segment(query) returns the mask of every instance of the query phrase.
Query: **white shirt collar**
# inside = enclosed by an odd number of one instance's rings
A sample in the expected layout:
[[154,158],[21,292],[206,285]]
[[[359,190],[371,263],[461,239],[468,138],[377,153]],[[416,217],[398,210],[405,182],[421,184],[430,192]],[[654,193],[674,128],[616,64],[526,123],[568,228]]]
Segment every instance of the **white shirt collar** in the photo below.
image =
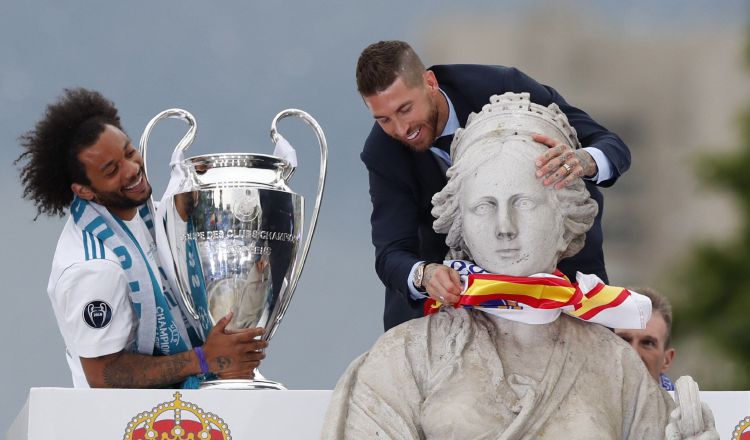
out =
[[460,126],[454,107],[450,99],[446,93],[441,89],[439,89],[440,91],[446,99],[449,109],[449,116],[443,131],[438,137],[449,135],[453,135]]

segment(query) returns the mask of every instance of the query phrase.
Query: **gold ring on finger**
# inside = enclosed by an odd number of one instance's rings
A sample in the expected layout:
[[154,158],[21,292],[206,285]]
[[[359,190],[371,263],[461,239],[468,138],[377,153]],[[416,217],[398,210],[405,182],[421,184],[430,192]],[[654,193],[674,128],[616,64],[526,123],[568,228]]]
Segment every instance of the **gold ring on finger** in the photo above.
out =
[[565,163],[562,164],[564,165],[562,165],[568,173],[570,173],[572,169],[572,168],[569,164]]

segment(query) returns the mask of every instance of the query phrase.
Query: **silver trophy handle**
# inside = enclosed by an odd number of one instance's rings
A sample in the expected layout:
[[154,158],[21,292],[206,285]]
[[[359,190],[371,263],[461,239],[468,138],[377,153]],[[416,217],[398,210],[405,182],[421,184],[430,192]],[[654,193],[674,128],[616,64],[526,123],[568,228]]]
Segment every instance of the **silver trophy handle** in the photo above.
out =
[[[312,128],[316,135],[320,148],[320,171],[316,199],[307,236],[304,242],[299,262],[295,264],[290,279],[290,293],[285,299],[277,315],[271,324],[270,330],[264,337],[264,339],[270,339],[286,311],[293,295],[302,272],[316,226],[325,185],[327,169],[327,159],[328,151],[326,139],[322,129],[315,119],[304,111],[297,109],[287,109],[278,113],[272,120],[270,134],[271,138],[275,145],[279,140],[279,135],[276,126],[279,121],[287,117],[294,116],[300,118]],[[285,180],[291,177],[294,168],[290,167],[290,171],[284,176]]]
[[[197,124],[196,120],[192,114],[185,110],[176,108],[173,108],[162,111],[151,119],[145,127],[139,142],[139,151],[143,159],[144,167],[144,172],[148,180],[147,162],[148,139],[153,128],[159,121],[170,118],[183,120],[187,123],[189,127],[188,131],[178,143],[173,151],[184,151],[193,143],[197,130]],[[191,314],[194,319],[198,320],[199,316],[193,301],[181,284],[179,277],[175,276],[175,283],[186,309]],[[153,197],[150,197],[148,202],[150,211],[155,213],[153,202]],[[172,262],[174,273],[177,273],[176,263]]]
[[139,152],[143,158],[144,166],[144,170],[148,176],[146,164],[147,164],[147,156],[148,140],[153,127],[161,120],[170,118],[183,120],[188,124],[189,128],[187,132],[175,147],[174,151],[184,151],[193,143],[197,130],[197,122],[192,114],[185,110],[176,108],[173,108],[162,111],[151,119],[146,126],[139,142]]

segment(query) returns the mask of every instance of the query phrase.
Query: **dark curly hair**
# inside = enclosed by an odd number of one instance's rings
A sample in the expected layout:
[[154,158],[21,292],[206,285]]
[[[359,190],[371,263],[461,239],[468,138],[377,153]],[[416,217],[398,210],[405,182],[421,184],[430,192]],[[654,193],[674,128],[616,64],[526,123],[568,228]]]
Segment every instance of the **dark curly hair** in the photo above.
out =
[[79,152],[95,143],[108,124],[122,130],[118,111],[112,102],[98,92],[80,88],[64,89],[63,96],[56,102],[48,106],[43,119],[38,122],[34,128],[20,136],[19,140],[24,151],[13,164],[25,163],[20,170],[20,177],[24,188],[23,197],[34,202],[37,208],[36,218],[42,214],[64,216],[65,208],[73,201],[72,183],[90,184],[84,167],[78,159]]

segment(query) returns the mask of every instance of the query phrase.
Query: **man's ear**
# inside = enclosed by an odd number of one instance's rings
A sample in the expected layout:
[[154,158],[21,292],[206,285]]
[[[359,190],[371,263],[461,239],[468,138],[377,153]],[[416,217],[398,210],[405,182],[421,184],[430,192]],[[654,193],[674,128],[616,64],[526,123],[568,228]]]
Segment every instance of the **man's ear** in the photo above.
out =
[[430,70],[425,70],[425,71],[422,76],[423,76],[423,80],[426,87],[427,87],[431,90],[437,90],[439,86],[438,87],[438,82],[436,78],[434,73]]
[[670,348],[665,351],[664,359],[664,363],[661,369],[660,373],[665,373],[670,367],[674,358],[676,351],[674,348]]
[[71,189],[75,195],[76,195],[80,198],[85,200],[90,201],[94,199],[94,193],[90,187],[86,185],[84,185],[77,183],[71,183]]

